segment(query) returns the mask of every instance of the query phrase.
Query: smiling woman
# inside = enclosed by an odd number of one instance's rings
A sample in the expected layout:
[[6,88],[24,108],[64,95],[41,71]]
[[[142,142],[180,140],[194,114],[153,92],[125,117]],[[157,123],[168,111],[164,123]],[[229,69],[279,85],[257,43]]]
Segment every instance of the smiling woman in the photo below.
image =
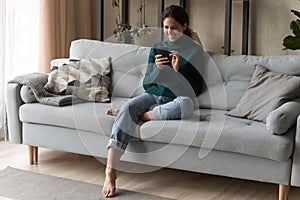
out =
[[39,15],[39,0],[0,0],[0,13],[1,17],[0,26],[0,139],[4,139],[4,134],[5,98],[4,98],[6,82],[15,76],[35,71],[37,71],[38,61],[38,55]]

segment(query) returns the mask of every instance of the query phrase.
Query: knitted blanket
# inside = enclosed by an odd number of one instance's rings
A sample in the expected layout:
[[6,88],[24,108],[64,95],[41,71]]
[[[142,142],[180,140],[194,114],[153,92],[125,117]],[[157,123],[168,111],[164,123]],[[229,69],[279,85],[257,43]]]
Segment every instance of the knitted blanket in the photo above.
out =
[[48,80],[48,76],[47,74],[39,73],[29,73],[31,74],[22,75],[14,78],[13,80],[9,81],[9,83],[15,83],[23,85],[27,85],[32,91],[35,97],[38,102],[43,104],[55,106],[63,106],[78,103],[83,101],[73,95],[59,95],[51,93],[45,90],[44,86],[47,82]]

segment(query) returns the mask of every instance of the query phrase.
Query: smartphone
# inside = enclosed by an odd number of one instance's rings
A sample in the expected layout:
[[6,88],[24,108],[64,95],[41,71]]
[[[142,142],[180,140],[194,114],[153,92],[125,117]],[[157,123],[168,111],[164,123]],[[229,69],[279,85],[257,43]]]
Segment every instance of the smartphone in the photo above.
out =
[[171,53],[168,49],[168,47],[164,46],[158,46],[157,52],[158,54],[162,54],[162,57],[167,57],[169,60],[170,62],[170,53]]

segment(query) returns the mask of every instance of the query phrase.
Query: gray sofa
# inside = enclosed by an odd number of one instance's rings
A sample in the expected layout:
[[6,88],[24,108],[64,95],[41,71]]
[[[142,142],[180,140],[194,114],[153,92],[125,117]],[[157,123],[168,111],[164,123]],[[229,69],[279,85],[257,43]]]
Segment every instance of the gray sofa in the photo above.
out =
[[[152,121],[141,124],[139,131],[140,138],[132,141],[122,159],[127,162],[159,167],[165,167],[190,171],[238,178],[280,184],[280,194],[279,199],[286,199],[289,186],[300,186],[300,118],[283,134],[275,134],[269,131],[265,123],[225,115],[226,111],[233,109],[238,103],[248,86],[256,64],[261,64],[274,71],[290,74],[300,75],[300,56],[293,55],[281,56],[229,56],[211,53],[206,53],[205,58],[205,80],[208,88],[197,98],[199,104],[191,118],[182,120],[158,121]],[[115,117],[104,114],[108,107],[119,107],[129,98],[144,92],[141,84],[146,70],[149,48],[132,45],[112,43],[81,39],[72,42],[70,50],[70,58],[77,59],[111,57],[112,63],[111,103],[101,103],[87,102],[60,107],[45,105],[40,103],[27,101],[22,90],[22,85],[14,83],[7,84],[7,102],[9,142],[28,145],[31,164],[37,161],[37,147],[42,147],[81,154],[90,155],[101,158],[106,158],[107,154],[106,146]]]

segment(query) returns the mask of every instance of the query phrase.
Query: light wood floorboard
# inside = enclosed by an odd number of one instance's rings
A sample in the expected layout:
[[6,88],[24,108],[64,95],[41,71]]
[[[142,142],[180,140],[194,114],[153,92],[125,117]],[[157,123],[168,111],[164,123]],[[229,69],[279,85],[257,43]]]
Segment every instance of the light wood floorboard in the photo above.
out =
[[[119,188],[160,196],[183,200],[251,200],[278,200],[278,185],[237,179],[203,174],[170,169],[161,169],[147,173],[131,173],[119,172],[117,184]],[[0,144],[0,170],[9,166],[25,170],[86,182],[102,185],[104,178],[104,170],[105,166],[98,160],[93,157],[39,148],[39,165],[28,165],[27,147],[23,145],[7,144],[9,143],[1,141]],[[300,199],[300,188],[292,187],[289,196],[289,200],[296,200]]]

